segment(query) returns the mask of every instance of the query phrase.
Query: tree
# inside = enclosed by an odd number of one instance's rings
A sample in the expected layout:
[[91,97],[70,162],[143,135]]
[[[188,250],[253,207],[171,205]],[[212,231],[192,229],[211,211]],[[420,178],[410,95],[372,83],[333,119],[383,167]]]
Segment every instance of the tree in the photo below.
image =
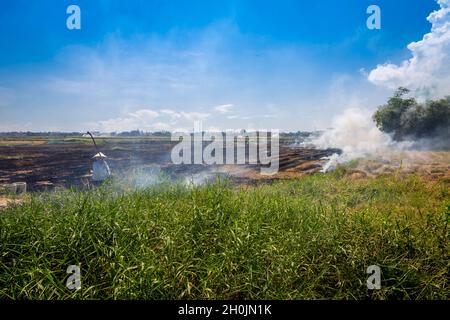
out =
[[445,134],[448,139],[450,124],[450,96],[439,100],[429,100],[424,103],[419,103],[413,98],[404,98],[410,92],[407,88],[400,87],[388,101],[386,105],[380,106],[373,116],[376,125],[382,131],[391,134],[394,140],[400,141],[406,139],[430,138],[435,136]]

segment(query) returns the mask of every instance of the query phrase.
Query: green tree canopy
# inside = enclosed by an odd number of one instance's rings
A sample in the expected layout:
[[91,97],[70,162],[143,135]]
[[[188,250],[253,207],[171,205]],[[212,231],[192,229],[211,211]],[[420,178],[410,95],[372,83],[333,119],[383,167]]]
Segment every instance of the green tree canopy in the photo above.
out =
[[409,92],[406,88],[400,87],[388,101],[387,104],[380,106],[373,116],[373,119],[380,130],[392,135],[393,139],[397,141],[408,139],[433,138],[437,136],[441,136],[446,139],[449,139],[450,129],[450,96],[437,100],[429,100],[423,103],[417,102],[415,98],[408,98],[406,97]]

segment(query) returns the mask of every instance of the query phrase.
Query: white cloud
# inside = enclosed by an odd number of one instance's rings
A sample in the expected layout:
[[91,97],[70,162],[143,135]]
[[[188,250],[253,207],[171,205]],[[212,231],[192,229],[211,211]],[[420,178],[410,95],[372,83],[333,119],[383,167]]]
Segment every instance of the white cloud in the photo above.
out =
[[415,90],[424,91],[433,96],[438,96],[445,95],[450,93],[450,0],[438,0],[440,9],[431,13],[426,19],[432,24],[431,32],[424,35],[423,39],[419,41],[410,43],[407,47],[411,52],[412,56],[411,58],[402,62],[398,65],[390,63],[379,65],[369,73],[368,80],[375,84],[393,89],[402,86]]
[[230,112],[233,106],[233,104],[225,104],[223,105],[219,105],[214,107],[214,110],[219,113],[221,114],[225,114]]
[[[164,130],[171,131],[193,127],[194,121],[202,121],[208,118],[211,114],[198,112],[179,112],[169,109],[162,109],[158,111],[147,109],[141,109],[136,111],[127,113],[123,116],[95,122],[88,123],[88,126],[97,130],[104,132],[117,132],[134,130],[153,131],[157,131]],[[154,121],[158,118],[158,122]]]
[[177,119],[181,118],[181,114],[173,110],[167,109],[163,109],[159,111],[163,114],[165,114],[171,117],[172,118]]
[[142,109],[135,112],[131,113],[130,112],[130,116],[135,118],[139,120],[146,121],[150,121],[158,117],[159,116],[158,112],[153,111],[153,110],[146,109]]
[[100,121],[96,123],[88,123],[89,127],[93,127],[97,130],[104,132],[125,131],[141,129],[140,130],[150,131],[154,130],[155,126],[151,122],[159,116],[158,112],[148,109],[141,109],[134,112],[131,112],[122,117],[113,118],[106,120]]
[[195,112],[185,112],[181,111],[181,112],[169,109],[161,109],[160,112],[170,117],[172,121],[179,121],[177,120],[184,121],[191,121],[189,122],[206,120],[210,115],[209,113]]
[[202,121],[207,119],[210,115],[209,113],[191,112],[180,112],[181,116],[188,121],[192,121],[190,122],[197,121]]

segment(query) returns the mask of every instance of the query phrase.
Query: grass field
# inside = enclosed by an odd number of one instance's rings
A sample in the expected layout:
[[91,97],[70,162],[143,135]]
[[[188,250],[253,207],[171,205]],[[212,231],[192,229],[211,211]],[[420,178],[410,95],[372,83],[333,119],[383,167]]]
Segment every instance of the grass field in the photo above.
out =
[[[32,145],[57,144],[86,144],[91,145],[92,141],[90,137],[84,137],[78,136],[74,137],[44,136],[29,136],[27,137],[0,137],[0,146]],[[114,144],[126,143],[133,142],[133,143],[140,142],[146,142],[150,143],[156,141],[170,141],[170,137],[164,136],[149,136],[147,137],[97,137],[95,138],[97,145]]]
[[[31,136],[9,137],[0,137],[0,146],[34,145],[57,144],[83,144],[92,145],[92,141],[90,137],[78,136],[66,136],[68,137],[42,135],[44,136]],[[168,135],[164,136],[96,136],[95,140],[98,146],[109,145],[117,145],[131,143],[152,143],[156,141],[164,141],[171,142],[171,136]],[[280,143],[288,144],[295,142],[295,137],[281,136],[279,139]]]
[[[370,179],[353,180],[341,169],[333,173],[308,176],[301,179],[251,186],[233,186],[225,182],[196,187],[189,187],[165,183],[146,190],[130,191],[118,185],[112,185],[92,191],[78,192],[69,190],[50,193],[33,194],[28,201],[0,212],[0,299],[313,299],[449,299],[449,243],[450,196],[448,182],[429,181],[414,175],[402,179],[394,174]],[[66,267],[74,264],[81,266],[82,288],[74,293],[66,288]],[[380,290],[369,291],[366,286],[366,267],[376,264],[382,269],[382,286]]]

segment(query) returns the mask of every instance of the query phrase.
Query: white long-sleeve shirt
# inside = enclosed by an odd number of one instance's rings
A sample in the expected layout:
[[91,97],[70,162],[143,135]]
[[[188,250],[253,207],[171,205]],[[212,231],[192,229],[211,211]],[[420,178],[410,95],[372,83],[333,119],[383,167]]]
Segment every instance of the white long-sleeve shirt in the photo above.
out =
[[92,180],[95,181],[103,181],[107,179],[111,174],[110,169],[106,161],[102,160],[95,160],[93,164],[93,173]]

